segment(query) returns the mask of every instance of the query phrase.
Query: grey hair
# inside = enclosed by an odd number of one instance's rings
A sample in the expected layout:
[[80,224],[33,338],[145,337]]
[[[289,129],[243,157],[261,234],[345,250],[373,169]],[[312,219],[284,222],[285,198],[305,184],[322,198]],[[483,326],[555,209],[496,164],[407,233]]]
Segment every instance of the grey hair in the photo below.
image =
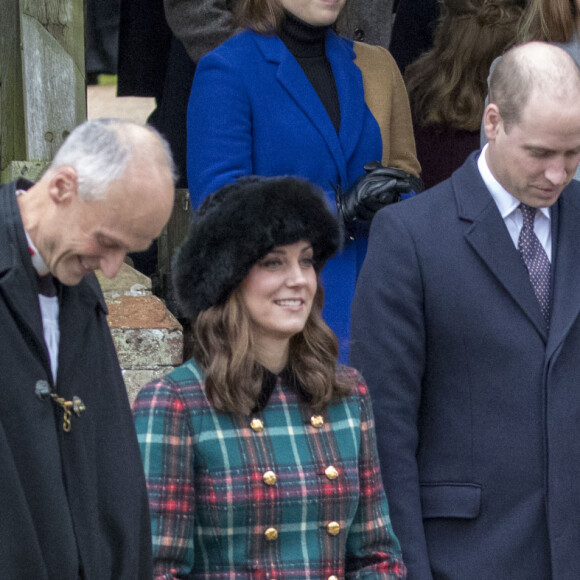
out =
[[[125,120],[111,118],[105,119],[101,118],[87,121],[78,126],[72,131],[56,154],[48,170],[54,170],[65,165],[73,165],[77,174],[79,197],[85,201],[103,200],[112,181],[122,177],[137,148],[137,142],[142,133],[133,134],[133,129],[140,128],[149,132],[157,143],[161,151],[164,164],[168,167],[175,183],[175,171],[174,164],[169,146],[165,140],[154,128]],[[151,146],[144,144],[144,149]]]

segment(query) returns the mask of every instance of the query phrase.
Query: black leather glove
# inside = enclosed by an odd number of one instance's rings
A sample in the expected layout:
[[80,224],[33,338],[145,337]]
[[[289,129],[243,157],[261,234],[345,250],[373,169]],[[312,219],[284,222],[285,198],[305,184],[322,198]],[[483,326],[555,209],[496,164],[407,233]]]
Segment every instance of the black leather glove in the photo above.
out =
[[355,181],[348,191],[342,192],[339,188],[335,188],[335,195],[338,216],[346,232],[351,233],[357,221],[370,223],[375,213],[384,206],[400,201],[402,193],[408,193],[412,190],[418,193],[423,190],[423,184],[421,180],[408,172],[394,167],[385,167],[375,160],[364,165],[365,173]]

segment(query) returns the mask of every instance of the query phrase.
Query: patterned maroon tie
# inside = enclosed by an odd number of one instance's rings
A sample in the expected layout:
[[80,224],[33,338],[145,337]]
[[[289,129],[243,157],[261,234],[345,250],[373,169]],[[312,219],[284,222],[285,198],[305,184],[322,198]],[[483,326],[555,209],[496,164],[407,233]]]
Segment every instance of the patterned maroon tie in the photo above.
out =
[[534,224],[537,208],[521,203],[519,207],[522,213],[523,219],[523,226],[520,232],[518,243],[518,249],[529,274],[530,280],[532,285],[542,313],[549,328],[550,317],[551,295],[551,265],[545,250],[534,231]]

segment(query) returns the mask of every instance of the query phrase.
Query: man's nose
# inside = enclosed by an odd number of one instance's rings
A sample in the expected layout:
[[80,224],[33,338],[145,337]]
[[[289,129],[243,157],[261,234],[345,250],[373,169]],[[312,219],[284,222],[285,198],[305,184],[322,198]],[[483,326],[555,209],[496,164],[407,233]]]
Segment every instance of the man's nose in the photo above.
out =
[[568,173],[566,170],[566,164],[564,159],[560,158],[556,158],[551,161],[546,169],[545,174],[546,179],[553,185],[562,185],[566,183],[568,179]]
[[111,279],[117,275],[124,261],[126,254],[126,252],[122,250],[116,250],[109,252],[100,259],[99,267],[102,273],[106,278]]

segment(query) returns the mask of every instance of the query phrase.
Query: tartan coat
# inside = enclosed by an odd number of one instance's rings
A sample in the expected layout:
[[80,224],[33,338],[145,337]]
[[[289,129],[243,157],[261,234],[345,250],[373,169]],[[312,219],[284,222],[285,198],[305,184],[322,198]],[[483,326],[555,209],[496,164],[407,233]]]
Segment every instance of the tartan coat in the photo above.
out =
[[[145,482],[127,394],[106,318],[107,308],[96,277],[90,274],[75,286],[58,285],[60,341],[57,379],[54,383],[47,349],[44,340],[36,274],[33,268],[16,198],[16,189],[27,189],[31,184],[23,181],[0,187],[0,439],[0,578],[10,580],[78,580],[81,568],[83,580],[151,580],[150,524]],[[41,400],[35,392],[38,385],[49,385],[62,397],[70,401],[76,394],[85,403],[86,409],[80,416],[72,415],[70,432],[63,432],[63,410],[50,400]]]
[[140,392],[134,404],[134,415],[149,492],[154,552],[154,575],[157,580],[175,578],[241,580],[274,578],[319,579],[398,579],[406,576],[398,542],[392,530],[377,457],[372,410],[366,386],[355,370],[344,367],[338,371],[353,381],[352,395],[330,406],[323,416],[314,416],[295,388],[279,375],[265,409],[245,416],[216,412],[205,395],[203,372],[193,359],[162,379],[148,384]]

